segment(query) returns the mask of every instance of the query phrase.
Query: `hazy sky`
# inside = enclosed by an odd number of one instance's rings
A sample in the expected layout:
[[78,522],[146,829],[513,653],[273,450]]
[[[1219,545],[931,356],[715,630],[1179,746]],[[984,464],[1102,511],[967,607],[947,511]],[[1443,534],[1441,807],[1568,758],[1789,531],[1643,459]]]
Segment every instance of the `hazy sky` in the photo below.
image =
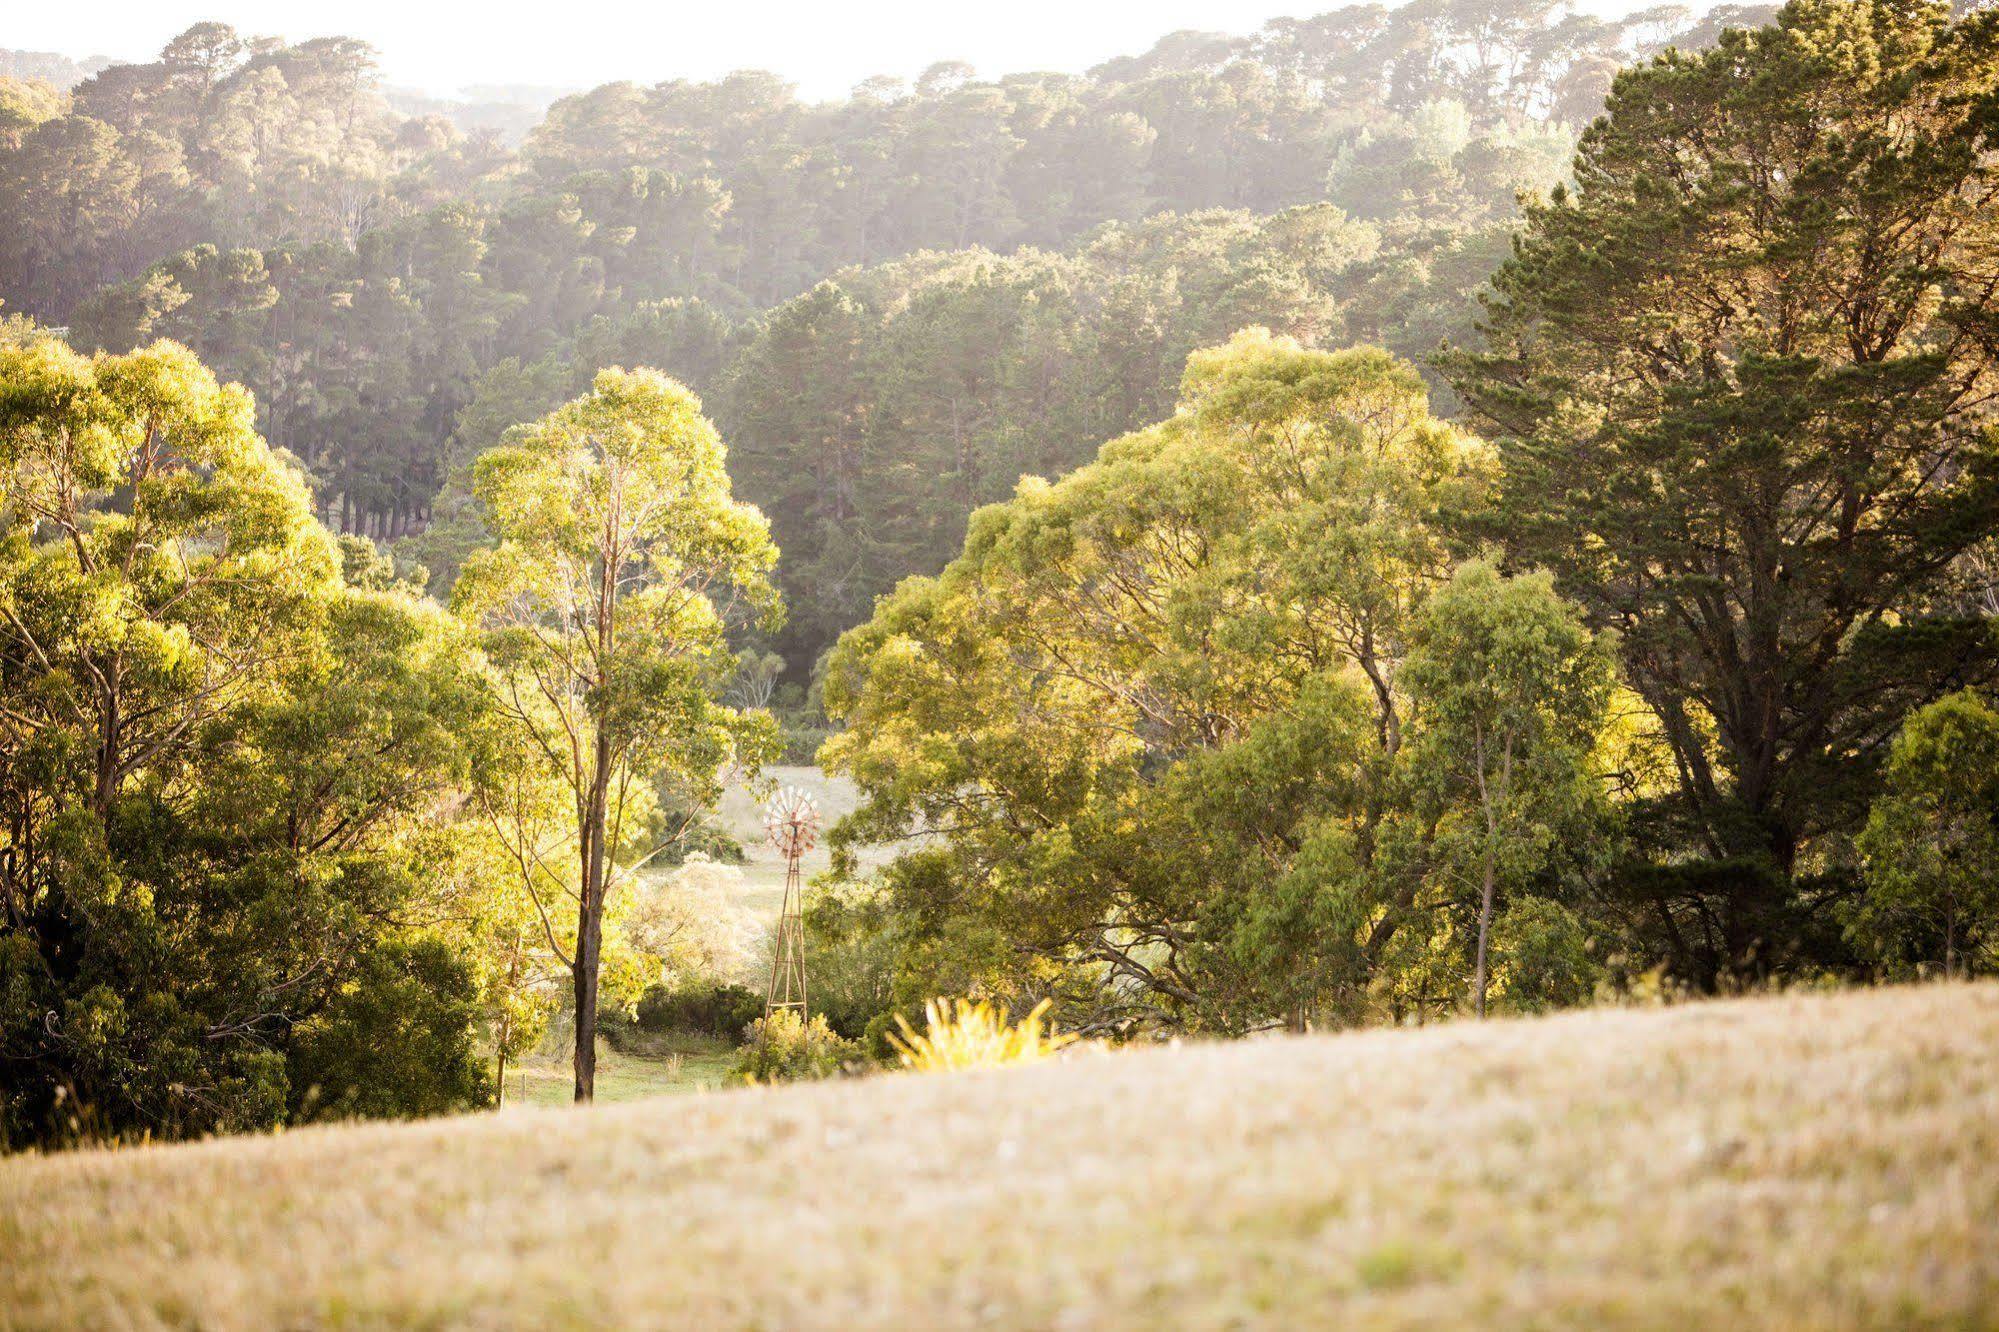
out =
[[[814,97],[834,97],[874,73],[911,77],[934,60],[959,58],[987,75],[1042,69],[1079,71],[1110,56],[1141,51],[1160,35],[1182,28],[1250,32],[1274,15],[1322,13],[1343,0],[849,0],[845,3],[781,0],[660,0],[644,3],[589,0],[452,4],[421,0],[89,0],[0,0],[0,47],[132,60],[150,58],[169,37],[200,19],[220,19],[246,32],[298,39],[335,33],[365,39],[378,48],[386,81],[448,94],[469,83],[518,83],[582,87],[620,78],[650,83],[674,77],[706,78],[747,66],[774,70]],[[1589,0],[1590,10],[1622,9],[1624,0]]]

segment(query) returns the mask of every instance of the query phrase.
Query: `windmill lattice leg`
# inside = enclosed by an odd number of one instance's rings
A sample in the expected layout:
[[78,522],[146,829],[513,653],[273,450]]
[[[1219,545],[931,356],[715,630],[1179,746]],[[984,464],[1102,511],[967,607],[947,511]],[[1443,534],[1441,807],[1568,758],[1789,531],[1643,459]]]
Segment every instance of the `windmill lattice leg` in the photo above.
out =
[[798,857],[788,857],[784,897],[775,940],[765,1011],[766,1028],[772,1013],[784,1009],[796,1009],[801,1019],[806,1017],[808,1003],[803,952],[802,894]]

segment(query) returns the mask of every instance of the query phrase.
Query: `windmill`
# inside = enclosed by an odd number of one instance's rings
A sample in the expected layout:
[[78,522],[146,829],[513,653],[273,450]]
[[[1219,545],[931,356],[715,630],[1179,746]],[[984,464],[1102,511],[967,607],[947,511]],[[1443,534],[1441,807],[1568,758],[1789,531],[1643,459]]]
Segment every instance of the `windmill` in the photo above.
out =
[[780,787],[765,808],[766,839],[786,859],[786,875],[783,901],[776,934],[764,1016],[765,1032],[773,1012],[794,1008],[802,1022],[808,1018],[803,946],[801,858],[815,846],[821,816],[812,798],[798,787]]

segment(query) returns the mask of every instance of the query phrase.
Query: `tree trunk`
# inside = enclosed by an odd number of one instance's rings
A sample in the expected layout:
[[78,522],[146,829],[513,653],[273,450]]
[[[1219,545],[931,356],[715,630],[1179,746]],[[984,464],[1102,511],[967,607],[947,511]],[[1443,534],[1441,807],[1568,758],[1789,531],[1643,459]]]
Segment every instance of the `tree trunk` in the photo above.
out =
[[598,940],[601,934],[601,921],[587,903],[580,908],[579,933],[576,957],[572,971],[575,1008],[575,1045],[573,1059],[575,1103],[588,1103],[594,1099],[596,1017],[598,990]]
[[1488,851],[1484,864],[1476,953],[1474,987],[1474,1004],[1477,1017],[1483,1020],[1486,1015],[1488,980],[1488,948],[1490,927],[1493,913],[1495,885],[1495,868],[1493,855]]
[[595,1047],[603,912],[605,899],[606,846],[611,755],[608,740],[600,734],[595,745],[593,778],[583,812],[581,856],[582,879],[578,920],[578,935],[573,972],[576,1010],[575,1077],[574,1100],[580,1103],[594,1100]]
[[1482,862],[1482,877],[1473,991],[1475,1014],[1481,1020],[1485,1019],[1487,1006],[1489,937],[1494,905],[1499,823],[1496,810],[1503,805],[1510,790],[1514,736],[1509,732],[1506,737],[1500,767],[1497,793],[1489,785],[1486,768],[1486,738],[1481,727],[1476,738],[1477,787],[1485,825],[1486,839]]
[[[122,739],[122,719],[120,713],[120,698],[115,689],[108,686],[103,690],[101,727],[95,766],[93,800],[93,811],[101,823],[108,821],[111,807],[116,798],[118,783],[118,756]],[[115,664],[107,670],[117,671]]]

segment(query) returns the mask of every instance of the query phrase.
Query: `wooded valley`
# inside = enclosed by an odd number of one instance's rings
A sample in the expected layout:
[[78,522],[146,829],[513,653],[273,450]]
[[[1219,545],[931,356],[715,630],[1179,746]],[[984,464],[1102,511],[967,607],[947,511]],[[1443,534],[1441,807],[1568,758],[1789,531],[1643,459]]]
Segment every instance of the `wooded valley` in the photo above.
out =
[[[489,1106],[527,1057],[561,1047],[578,1101],[594,1096],[600,1051],[711,1058],[758,1082],[951,1061],[966,1043],[1037,1058],[1066,1044],[1402,1024],[1788,988],[1991,975],[1999,958],[1999,12],[1916,0],[1822,0],[1597,18],[1554,0],[1419,0],[1275,21],[1253,34],[1178,33],[1082,73],[987,76],[955,62],[810,102],[772,73],[597,87],[538,104],[419,98],[381,85],[369,46],[336,34],[291,42],[198,22],[141,65],[0,53],[0,1148],[157,1139]],[[804,903],[811,1004],[767,1012],[770,910],[745,906],[756,858],[719,807],[766,796],[775,771],[842,802]]]

